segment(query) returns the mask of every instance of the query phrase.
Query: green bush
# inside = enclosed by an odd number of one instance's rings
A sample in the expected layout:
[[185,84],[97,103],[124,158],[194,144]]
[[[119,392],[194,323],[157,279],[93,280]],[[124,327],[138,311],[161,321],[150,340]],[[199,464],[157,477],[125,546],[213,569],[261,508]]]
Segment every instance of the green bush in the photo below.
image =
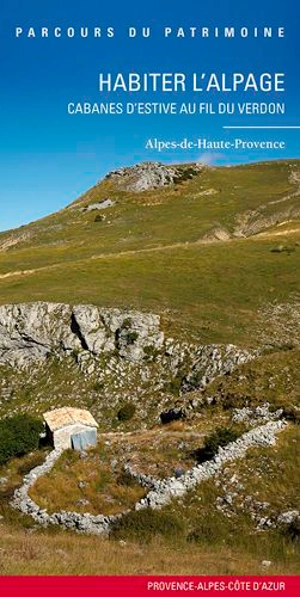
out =
[[134,404],[130,403],[125,403],[119,410],[117,414],[119,421],[127,421],[131,419],[134,415],[136,411],[136,408]]
[[286,537],[290,540],[294,542],[300,542],[300,519],[298,518],[292,521],[285,529],[284,533]]
[[131,345],[135,343],[139,336],[138,332],[131,329],[132,323],[132,319],[129,317],[124,319],[120,328],[116,330],[115,338],[116,340],[116,349],[119,350],[125,340],[127,345]]
[[178,174],[178,175],[174,180],[175,183],[178,184],[191,179],[198,174],[199,174],[198,170],[192,167],[188,167]]
[[94,219],[94,222],[101,222],[105,220],[105,216],[101,214],[97,214]]
[[193,391],[194,389],[198,389],[201,385],[203,376],[203,372],[201,371],[194,371],[192,375],[190,376],[189,377],[188,381],[184,379],[188,391]]
[[215,456],[218,451],[219,447],[224,447],[228,444],[235,441],[240,436],[239,432],[231,428],[225,428],[219,427],[213,432],[208,436],[205,439],[203,448],[196,449],[193,454],[200,463],[211,459]]
[[93,386],[93,390],[96,392],[102,391],[103,390],[105,386],[104,382],[100,381],[96,381]]
[[39,420],[25,414],[22,414],[0,420],[0,465],[6,462],[11,458],[17,456],[21,456],[39,447],[40,433],[43,429],[43,423]]
[[158,356],[159,356],[159,350],[153,345],[145,345],[143,349],[145,357],[144,355],[144,357],[146,361],[156,361]]
[[135,343],[135,342],[138,338],[138,332],[134,331],[128,331],[126,335],[126,340],[128,345],[131,345]]
[[139,335],[138,332],[134,331],[130,329],[132,325],[132,320],[129,316],[128,318],[125,318],[121,326],[121,330],[125,330],[127,331],[126,336],[126,340],[129,345],[134,343],[137,339]]
[[129,317],[128,317],[124,319],[121,326],[121,329],[130,329],[130,328],[132,325],[132,319]]
[[178,374],[178,375],[171,380],[171,381],[166,384],[165,389],[168,392],[172,394],[177,397],[180,395],[183,379],[182,375]]
[[129,512],[129,513],[116,521],[113,526],[111,534],[112,537],[118,539],[126,539],[137,540],[143,542],[149,541],[153,535],[161,535],[167,538],[173,538],[182,535],[184,531],[183,523],[174,515],[152,510],[148,508],[142,510]]
[[293,405],[284,405],[282,414],[284,418],[296,424],[300,424],[300,410],[299,406],[298,408]]

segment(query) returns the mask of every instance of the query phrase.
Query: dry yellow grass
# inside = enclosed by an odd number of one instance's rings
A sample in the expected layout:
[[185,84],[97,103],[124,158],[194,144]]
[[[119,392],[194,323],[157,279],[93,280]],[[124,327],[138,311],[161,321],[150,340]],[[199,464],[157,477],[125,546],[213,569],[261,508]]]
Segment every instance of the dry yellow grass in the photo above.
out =
[[[264,574],[265,570],[262,566],[260,557],[219,546],[215,548],[186,545],[176,545],[157,539],[147,545],[128,543],[119,543],[102,538],[77,535],[66,532],[57,533],[18,531],[3,525],[0,528],[0,574],[5,575],[137,575],[164,574],[191,574],[195,575],[212,574]],[[271,564],[267,574],[297,574],[297,562],[283,562]]]
[[66,451],[51,472],[38,480],[30,492],[32,499],[51,512],[61,510],[72,510],[94,514],[114,515],[130,508],[145,495],[145,490],[130,477],[129,481],[120,468],[112,471],[109,462],[103,463],[95,450],[91,451],[86,459],[82,460],[76,452]]

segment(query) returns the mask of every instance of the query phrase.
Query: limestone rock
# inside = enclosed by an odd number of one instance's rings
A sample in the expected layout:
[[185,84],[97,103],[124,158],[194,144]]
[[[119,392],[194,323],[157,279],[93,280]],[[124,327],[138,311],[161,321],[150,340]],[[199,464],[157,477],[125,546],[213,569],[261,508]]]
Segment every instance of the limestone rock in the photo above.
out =
[[96,211],[100,211],[106,209],[115,205],[115,201],[112,200],[108,198],[95,203],[93,203],[81,208],[80,211],[85,212]]
[[112,352],[118,349],[120,358],[134,362],[140,361],[144,356],[144,348],[149,345],[156,349],[162,346],[164,339],[164,334],[159,330],[160,319],[157,315],[140,313],[136,311],[125,312],[117,309],[105,309],[90,305],[78,305],[73,308],[69,305],[41,302],[0,306],[0,363],[22,368],[34,362],[43,362],[49,354],[58,354],[66,355],[72,351],[86,351],[86,354],[99,355]]
[[300,514],[299,510],[290,510],[280,514],[277,519],[277,522],[282,525],[288,525],[294,522],[295,521],[300,521]]
[[34,361],[44,361],[49,353],[59,348],[65,351],[73,350],[80,347],[80,342],[77,336],[72,332],[70,323],[71,317],[71,309],[68,305],[40,302],[35,303],[11,304],[0,307],[0,362],[14,366],[23,367]]
[[108,174],[106,178],[111,180],[117,185],[128,191],[139,192],[172,185],[172,184],[186,180],[196,175],[202,171],[204,167],[202,164],[196,163],[186,165],[185,167],[169,166],[159,162],[143,162],[131,168],[122,168]]

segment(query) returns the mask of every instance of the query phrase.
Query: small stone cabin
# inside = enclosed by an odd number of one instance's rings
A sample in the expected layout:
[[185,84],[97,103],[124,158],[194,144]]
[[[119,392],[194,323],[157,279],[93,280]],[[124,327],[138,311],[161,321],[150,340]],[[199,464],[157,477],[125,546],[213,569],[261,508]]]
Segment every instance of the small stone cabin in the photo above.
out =
[[97,431],[98,425],[89,411],[82,409],[70,407],[65,407],[46,412],[43,416],[46,424],[46,430],[47,436],[55,449],[66,449],[71,448],[77,450],[84,450],[97,444]]

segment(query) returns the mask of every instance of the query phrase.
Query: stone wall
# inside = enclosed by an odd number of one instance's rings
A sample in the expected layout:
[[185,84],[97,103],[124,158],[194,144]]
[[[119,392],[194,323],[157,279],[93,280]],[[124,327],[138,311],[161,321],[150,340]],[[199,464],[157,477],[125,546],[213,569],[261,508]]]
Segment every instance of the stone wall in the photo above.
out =
[[220,448],[214,458],[194,467],[189,470],[179,478],[173,477],[162,480],[157,480],[153,489],[136,505],[136,509],[141,509],[146,507],[150,507],[154,509],[159,508],[169,503],[175,497],[180,497],[201,482],[210,478],[218,473],[226,462],[235,460],[244,457],[248,449],[252,447],[268,447],[276,444],[276,435],[285,428],[286,422],[280,420],[275,422],[271,421],[264,425],[256,427],[244,434],[234,442],[230,443],[225,448]]
[[[235,460],[244,457],[248,449],[252,447],[268,447],[275,444],[277,434],[285,428],[286,422],[278,420],[257,427],[244,434],[240,438],[223,448],[219,448],[217,455],[211,460],[192,468],[179,478],[172,477],[167,479],[161,480],[156,479],[151,476],[135,473],[128,466],[126,470],[135,477],[142,486],[151,489],[146,497],[135,505],[136,510],[148,507],[157,509],[169,503],[174,498],[181,496],[201,482],[210,478],[218,473],[226,462]],[[22,486],[15,491],[11,505],[22,512],[29,515],[38,523],[44,526],[55,524],[60,525],[66,529],[70,529],[85,533],[101,535],[108,535],[114,522],[129,511],[113,516],[82,514],[75,512],[62,511],[50,514],[46,510],[39,507],[28,495],[30,489],[39,477],[49,472],[62,453],[62,450],[53,450],[47,457],[43,464],[33,469],[24,477]]]
[[103,535],[108,534],[111,524],[120,516],[105,516],[101,515],[95,516],[88,514],[81,514],[76,512],[60,511],[52,514],[48,514],[47,510],[42,508],[30,498],[29,493],[30,489],[34,485],[38,478],[49,472],[62,454],[63,450],[53,450],[47,457],[44,463],[34,468],[24,477],[22,486],[15,491],[11,505],[25,514],[29,515],[39,524],[46,527],[50,525],[59,525],[66,529],[70,529],[91,534]]

